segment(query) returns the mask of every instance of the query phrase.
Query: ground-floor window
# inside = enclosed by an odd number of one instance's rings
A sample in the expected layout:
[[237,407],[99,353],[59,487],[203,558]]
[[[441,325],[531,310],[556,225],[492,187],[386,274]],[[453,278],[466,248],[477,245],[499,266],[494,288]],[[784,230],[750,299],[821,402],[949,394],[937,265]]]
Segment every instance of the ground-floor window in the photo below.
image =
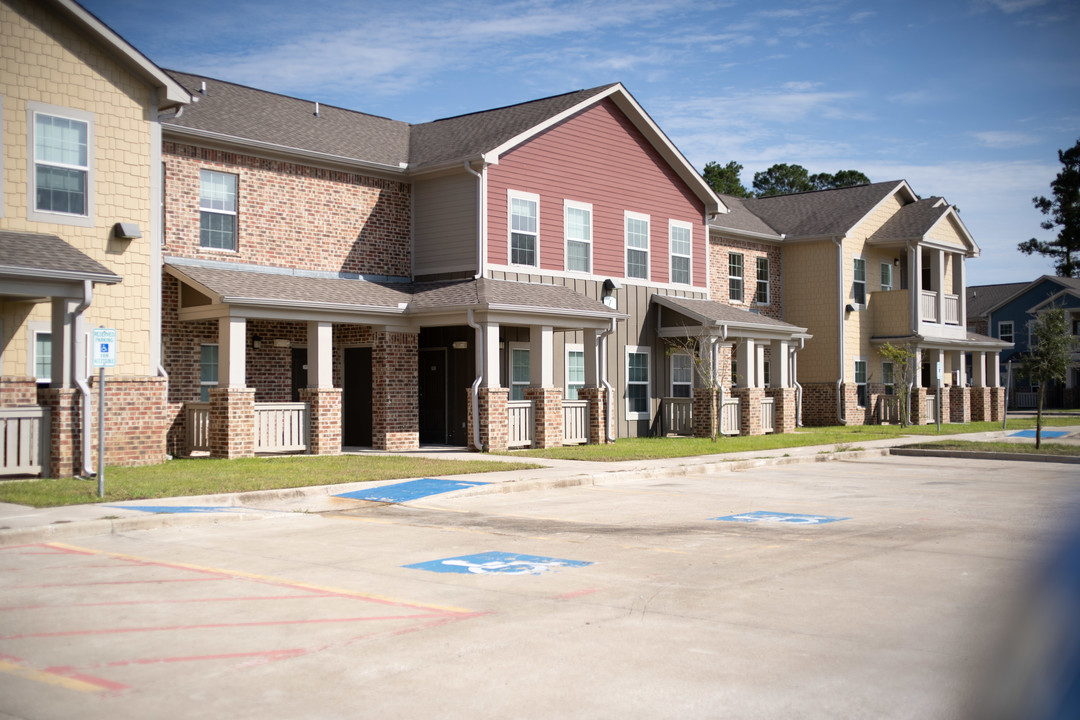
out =
[[510,400],[524,400],[524,390],[530,382],[529,348],[510,346],[511,385]]
[[33,333],[33,363],[35,377],[38,382],[47,383],[51,381],[52,365],[52,345],[50,332],[37,331]]
[[859,407],[866,407],[868,399],[867,388],[867,362],[864,360],[855,360],[855,383],[857,387],[857,403]]
[[578,400],[578,391],[584,387],[585,381],[585,364],[583,347],[579,345],[567,345],[565,400]]
[[884,361],[882,363],[882,381],[885,387],[885,394],[890,395],[895,394],[895,389],[894,366],[892,362]]
[[206,403],[209,399],[209,389],[218,385],[218,345],[206,344],[200,346],[200,400]]
[[626,397],[627,401],[626,412],[626,420],[650,419],[650,395],[649,391],[650,383],[650,351],[648,347],[628,346],[626,350],[627,374]]
[[684,353],[678,353],[670,356],[671,362],[671,397],[678,398],[688,398],[692,396],[693,378],[692,356]]

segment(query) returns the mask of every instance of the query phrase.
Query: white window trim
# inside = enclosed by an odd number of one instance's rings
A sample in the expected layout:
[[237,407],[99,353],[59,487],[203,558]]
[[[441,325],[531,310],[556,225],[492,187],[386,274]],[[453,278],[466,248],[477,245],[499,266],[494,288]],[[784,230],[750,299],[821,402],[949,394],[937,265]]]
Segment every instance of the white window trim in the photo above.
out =
[[[199,250],[203,252],[214,252],[232,254],[237,254],[239,250],[239,201],[240,197],[239,178],[238,174],[212,168],[199,168],[200,178],[200,201],[199,205],[200,221],[200,233]],[[201,187],[201,177],[203,172],[206,172],[234,177],[237,210],[230,211],[202,208],[201,203],[202,194]],[[218,248],[201,245],[201,216],[202,212],[231,216],[235,218],[233,226],[234,230],[234,248]]]
[[[867,398],[867,402],[869,402],[869,389],[868,385],[869,373],[869,365],[866,357],[857,357],[854,359],[852,380],[856,387],[866,387],[865,393]],[[862,363],[864,367],[864,381],[860,383],[857,379],[857,368],[859,363]],[[857,399],[857,407],[862,408],[868,407],[866,405],[859,405]],[[857,391],[856,397],[859,397]]]
[[[592,274],[593,268],[593,237],[594,217],[592,204],[564,199],[563,225],[564,231],[564,268],[567,272],[584,275]],[[574,238],[574,242],[586,242],[588,246],[588,252],[587,256],[588,270],[572,270],[569,266],[569,244],[571,240],[568,233],[569,227],[568,215],[570,208],[589,212],[589,230],[588,239],[584,241]]]
[[880,268],[888,268],[890,283],[889,285],[881,284],[881,291],[892,291],[895,286],[895,275],[893,265],[889,262],[881,262],[879,270],[879,280],[880,278]]
[[[745,282],[746,272],[745,253],[727,252],[727,256],[728,299],[728,303],[745,304],[746,291]],[[737,256],[741,258],[741,269],[742,275],[736,276],[731,274],[731,260],[732,256]],[[736,278],[740,281],[740,297],[737,299],[731,297],[731,281]]]
[[[668,280],[673,284],[692,286],[694,273],[693,256],[693,224],[689,222],[669,219],[668,226],[669,258],[669,273]],[[675,253],[674,245],[672,237],[674,228],[680,228],[689,231],[690,237],[690,254]],[[688,259],[688,270],[687,281],[684,283],[677,283],[674,279],[674,259],[677,257],[684,257]]]
[[[199,383],[199,398],[202,402],[202,387],[215,388],[219,386],[220,382],[220,349],[218,343],[200,343]],[[217,368],[217,377],[214,382],[202,381],[202,347],[211,346],[219,349]]]
[[[626,379],[624,391],[625,407],[625,420],[651,420],[651,387],[653,371],[652,352],[650,346],[638,346],[626,345],[624,356],[624,369]],[[646,387],[647,410],[639,412],[631,412],[630,403],[627,391],[631,383],[629,379],[629,354],[645,354],[648,359],[648,377],[644,383],[634,382],[635,386],[643,383]]]
[[[27,218],[31,221],[53,223],[81,227],[95,227],[95,155],[94,151],[95,139],[94,114],[87,112],[28,100],[27,105]],[[36,168],[35,123],[34,116],[37,114],[66,118],[86,123],[87,127],[87,193],[86,214],[82,215],[36,210]]]
[[[895,372],[895,365],[893,362],[886,360],[882,360],[881,364],[882,380],[882,385],[887,389],[885,394],[895,394],[895,387],[896,383]],[[885,369],[887,365],[890,369],[890,372],[886,374]],[[888,376],[892,376],[892,382],[887,382]],[[889,393],[887,388],[892,388],[893,392]]]
[[[758,306],[769,306],[771,303],[771,297],[770,276],[771,270],[768,256],[757,256],[755,259],[755,292],[754,296],[755,302]],[[763,260],[766,262],[766,279],[763,281],[758,277],[758,263]],[[762,302],[758,300],[758,286],[764,281],[766,300]]]
[[523,350],[530,353],[531,345],[527,342],[508,342],[506,345],[507,348],[506,363],[507,370],[506,375],[507,381],[506,386],[510,391],[508,398],[513,400],[513,387],[518,386],[525,388],[530,387],[531,381],[531,352],[529,357],[530,365],[530,377],[524,382],[515,382],[513,375],[514,368],[513,361],[514,350]]
[[[513,267],[521,267],[540,268],[540,241],[541,217],[540,198],[538,194],[514,190],[507,190],[507,235],[506,240],[507,256],[507,264]],[[512,237],[513,233],[513,219],[512,203],[514,199],[524,200],[534,202],[536,206],[536,215],[537,225],[534,237],[534,264],[513,263]]]
[[37,374],[37,336],[42,333],[51,335],[51,323],[38,321],[27,322],[27,363],[25,376],[33,376],[38,384],[51,383],[51,364],[48,375],[40,378]]
[[676,352],[669,355],[669,397],[676,397],[674,389],[676,385],[687,385],[687,383],[676,383],[674,376],[674,359],[677,357],[685,357],[690,359],[690,379],[689,383],[690,390],[690,394],[686,397],[693,398],[694,380],[694,359],[689,353],[681,352]]
[[[624,211],[624,250],[623,254],[624,266],[624,276],[628,278],[632,277],[635,279],[649,281],[651,278],[651,237],[652,227],[650,215],[629,211]],[[646,222],[648,226],[647,247],[644,249],[630,246],[629,242],[628,221],[632,219]],[[645,252],[646,257],[645,262],[646,277],[642,278],[629,275],[629,265],[628,254],[630,250]]]
[[[852,257],[852,272],[851,295],[851,302],[855,307],[860,308],[866,307],[867,295],[866,265],[866,259],[860,256]],[[855,279],[855,268],[856,262],[862,262],[863,268],[863,280],[860,281]],[[863,302],[858,302],[855,298],[855,289],[856,285],[862,285]]]
[[1003,335],[1004,335],[1003,326],[1008,326],[1010,339],[1005,342],[1015,342],[1015,326],[1014,321],[998,321],[998,339],[1005,341]]
[[[584,355],[584,344],[566,344],[564,352],[564,397],[568,397],[568,393],[570,388],[570,356],[571,352],[579,352]],[[583,379],[582,388],[585,387]],[[586,371],[585,376],[589,374]]]

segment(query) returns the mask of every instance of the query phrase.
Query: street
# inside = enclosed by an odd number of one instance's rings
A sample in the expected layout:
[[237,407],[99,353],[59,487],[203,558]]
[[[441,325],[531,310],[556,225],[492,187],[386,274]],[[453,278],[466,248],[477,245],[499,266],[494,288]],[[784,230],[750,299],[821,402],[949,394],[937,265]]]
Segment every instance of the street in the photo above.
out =
[[432,495],[398,505],[347,498],[330,513],[288,512],[251,522],[166,528],[0,548],[0,718],[64,718],[533,717],[928,718],[965,717],[963,707],[987,682],[982,674],[1044,554],[1058,542],[1080,507],[1077,466],[932,458],[877,457],[852,461],[782,465],[711,475],[615,480],[577,487],[500,494]]

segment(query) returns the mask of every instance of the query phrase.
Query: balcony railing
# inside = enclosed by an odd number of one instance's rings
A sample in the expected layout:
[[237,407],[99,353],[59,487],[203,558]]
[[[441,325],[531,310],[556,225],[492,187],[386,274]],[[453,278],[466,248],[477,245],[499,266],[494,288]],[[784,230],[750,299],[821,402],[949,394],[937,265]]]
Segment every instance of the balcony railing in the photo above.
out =
[[944,304],[945,324],[956,325],[960,325],[960,303],[958,295],[944,294]]
[[[941,322],[937,312],[938,292],[922,290],[920,294],[920,317],[923,322],[937,323]],[[943,306],[944,324],[955,325],[960,325],[960,299],[958,295],[944,293],[943,298]]]

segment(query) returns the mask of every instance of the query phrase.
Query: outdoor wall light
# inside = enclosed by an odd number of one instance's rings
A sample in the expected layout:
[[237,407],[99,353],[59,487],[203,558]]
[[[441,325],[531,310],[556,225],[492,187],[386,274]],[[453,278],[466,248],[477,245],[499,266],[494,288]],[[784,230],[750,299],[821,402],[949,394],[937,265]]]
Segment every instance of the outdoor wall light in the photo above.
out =
[[252,344],[253,348],[257,349],[261,348],[262,342],[262,338],[257,335],[252,336]]
[[900,264],[900,260],[899,258],[895,258],[893,262],[894,266],[897,266],[897,268]]
[[847,304],[845,308],[845,312],[850,313],[855,311],[855,306],[851,304]]
[[113,234],[117,239],[126,240],[130,240],[137,239],[142,237],[140,229],[137,223],[133,223],[117,222],[113,228]]

